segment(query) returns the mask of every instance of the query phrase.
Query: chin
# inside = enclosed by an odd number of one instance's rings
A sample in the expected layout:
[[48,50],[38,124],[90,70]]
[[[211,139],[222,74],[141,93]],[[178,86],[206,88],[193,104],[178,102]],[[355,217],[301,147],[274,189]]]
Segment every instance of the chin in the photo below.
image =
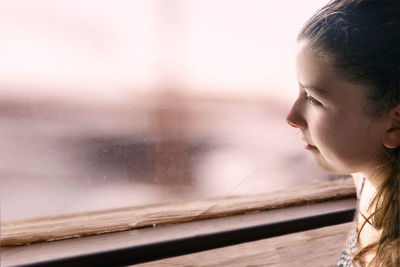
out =
[[328,173],[338,175],[348,175],[352,173],[345,170],[341,169],[340,169],[332,164],[330,164],[325,160],[320,158],[316,158],[317,165],[318,165],[320,169]]

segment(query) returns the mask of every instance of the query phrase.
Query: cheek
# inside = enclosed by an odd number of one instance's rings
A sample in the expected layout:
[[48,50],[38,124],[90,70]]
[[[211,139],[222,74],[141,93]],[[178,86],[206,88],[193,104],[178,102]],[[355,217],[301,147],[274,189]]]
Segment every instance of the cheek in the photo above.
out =
[[321,150],[321,152],[327,155],[335,155],[346,154],[349,146],[354,140],[353,131],[349,131],[347,126],[345,122],[328,117],[320,116],[315,121],[315,123],[309,125],[311,136],[319,149]]
[[314,116],[314,121],[309,125],[311,137],[319,149],[322,156],[331,164],[343,170],[350,172],[362,167],[361,166],[375,157],[374,153],[379,145],[369,126],[365,120],[359,120],[353,117],[339,116],[336,117],[324,115]]

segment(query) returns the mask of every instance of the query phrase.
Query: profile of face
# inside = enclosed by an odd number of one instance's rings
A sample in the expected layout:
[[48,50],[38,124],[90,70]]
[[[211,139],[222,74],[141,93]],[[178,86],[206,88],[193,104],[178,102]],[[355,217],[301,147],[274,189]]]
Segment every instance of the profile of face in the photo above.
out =
[[300,129],[306,144],[305,148],[313,153],[317,163],[321,168],[331,173],[348,174],[359,172],[367,174],[373,172],[373,166],[379,165],[380,153],[384,147],[382,143],[387,125],[387,120],[375,119],[368,117],[363,110],[366,98],[362,85],[350,82],[343,79],[336,73],[329,70],[328,65],[319,59],[307,41],[301,41],[296,59],[297,76],[299,87],[299,95],[292,107],[287,117],[288,123],[292,126]]

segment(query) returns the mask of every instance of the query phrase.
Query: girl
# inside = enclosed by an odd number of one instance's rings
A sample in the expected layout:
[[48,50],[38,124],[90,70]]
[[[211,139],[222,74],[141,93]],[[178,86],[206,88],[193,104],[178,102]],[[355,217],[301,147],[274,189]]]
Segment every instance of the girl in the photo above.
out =
[[319,166],[332,173],[352,174],[360,192],[358,208],[354,228],[336,266],[400,266],[399,249],[399,206],[400,198],[399,191],[400,104],[399,71],[400,27],[399,0],[332,0],[315,14],[305,25],[298,36],[299,49],[296,61],[299,95],[287,117],[288,124],[300,129],[306,144],[305,148],[313,154]]

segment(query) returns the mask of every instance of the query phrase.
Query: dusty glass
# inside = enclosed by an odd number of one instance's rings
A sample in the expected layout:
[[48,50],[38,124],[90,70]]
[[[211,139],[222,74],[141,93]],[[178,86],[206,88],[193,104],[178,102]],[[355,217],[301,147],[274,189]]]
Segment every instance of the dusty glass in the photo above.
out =
[[0,2],[0,170],[1,220],[5,221],[176,201],[189,201],[223,196],[265,193],[311,183],[327,181],[333,177],[320,171],[309,154],[304,151],[300,135],[286,124],[285,117],[295,96],[297,87],[294,65],[297,32],[305,20],[322,1],[245,1],[157,0],[135,1],[22,0]]

